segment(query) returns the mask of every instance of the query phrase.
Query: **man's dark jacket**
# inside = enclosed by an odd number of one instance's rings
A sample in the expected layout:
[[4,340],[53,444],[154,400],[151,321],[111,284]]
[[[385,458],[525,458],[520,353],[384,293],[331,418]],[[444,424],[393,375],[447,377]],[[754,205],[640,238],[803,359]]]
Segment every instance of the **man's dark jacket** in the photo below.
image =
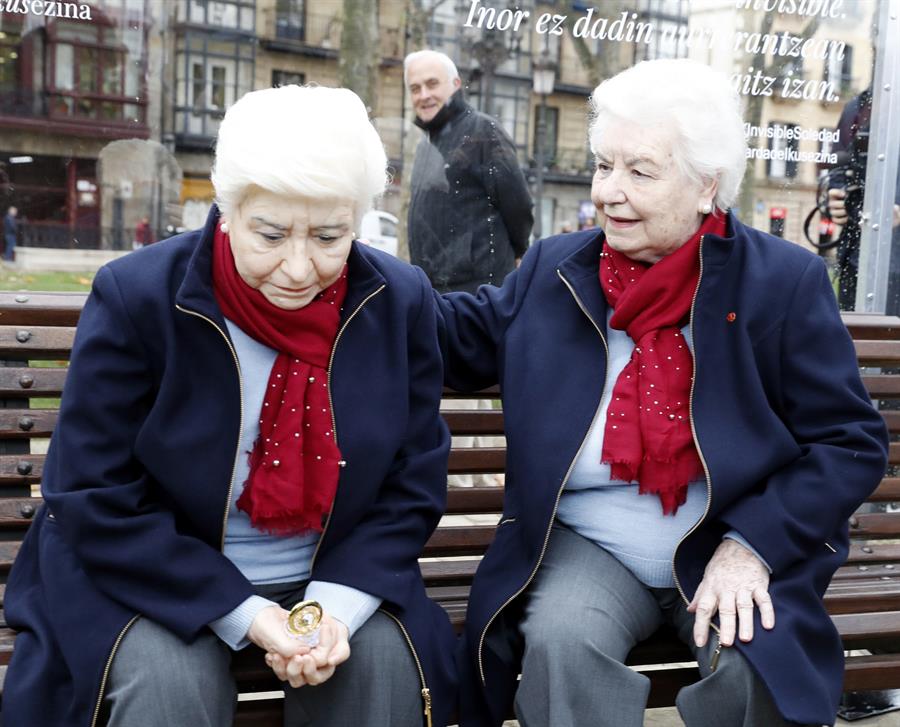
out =
[[473,109],[458,90],[430,122],[415,121],[427,133],[417,147],[411,182],[411,195],[408,217],[408,232],[411,261],[422,268],[438,291],[465,290],[472,292],[482,283],[500,284],[526,250],[533,222],[532,203],[524,176],[519,165],[514,144],[496,120]]
[[[119,259],[100,269],[79,323],[57,424],[46,462],[42,487],[46,504],[34,519],[11,572],[4,602],[6,620],[18,633],[3,692],[3,723],[12,727],[87,727],[95,724],[109,665],[120,640],[136,618],[150,618],[188,642],[251,595],[254,588],[222,551],[231,483],[243,418],[256,413],[243,411],[238,363],[211,285],[212,236],[219,215],[214,207],[205,229],[184,234]],[[430,693],[435,725],[444,725],[455,704],[454,635],[445,612],[426,597],[417,558],[445,508],[449,434],[438,412],[443,380],[430,287],[422,272],[355,241],[349,259],[348,290],[328,373],[336,435],[344,461],[332,512],[312,565],[312,579],[348,585],[383,599],[383,609],[403,625]]]
[[[747,227],[729,215],[727,238],[705,235],[701,247],[702,271],[691,318],[696,370],[690,410],[699,448],[708,476],[708,512],[677,548],[674,563],[676,581],[686,601],[693,597],[708,562],[724,533],[734,527],[772,567],[770,590],[777,616],[774,631],[763,630],[756,612],[753,642],[735,644],[766,683],[785,718],[804,724],[832,724],[841,692],[844,665],[841,641],[821,599],[834,571],[848,556],[848,517],[878,484],[886,467],[887,434],[882,417],[874,410],[860,378],[854,346],[842,322],[823,261],[798,246]],[[539,567],[560,494],[601,400],[607,368],[606,330],[607,304],[597,280],[603,233],[595,230],[554,237],[535,244],[501,288],[483,287],[476,296],[454,293],[438,297],[447,384],[465,391],[501,384],[507,448],[504,508],[500,525],[475,578],[467,607],[461,725],[500,725],[513,698],[523,649],[517,631],[523,592]],[[566,604],[559,618],[577,618],[577,604]]]

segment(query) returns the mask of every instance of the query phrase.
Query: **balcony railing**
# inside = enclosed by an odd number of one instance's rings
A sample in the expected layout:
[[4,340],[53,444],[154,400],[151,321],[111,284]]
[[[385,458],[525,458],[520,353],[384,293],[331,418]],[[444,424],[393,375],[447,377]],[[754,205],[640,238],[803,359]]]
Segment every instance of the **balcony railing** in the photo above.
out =
[[[593,160],[589,151],[584,147],[558,147],[554,150],[549,150],[545,153],[544,166],[545,173],[576,177],[592,176],[593,172]],[[527,161],[530,168],[535,168],[536,160],[532,158]]]
[[134,103],[133,98],[111,97],[94,94],[79,94],[66,92],[28,91],[17,89],[0,91],[0,117],[48,120],[73,130],[80,126],[95,131],[100,123],[104,128],[103,136],[117,135],[116,129],[120,129],[122,137],[141,136],[141,131],[147,131],[144,123],[145,105]]

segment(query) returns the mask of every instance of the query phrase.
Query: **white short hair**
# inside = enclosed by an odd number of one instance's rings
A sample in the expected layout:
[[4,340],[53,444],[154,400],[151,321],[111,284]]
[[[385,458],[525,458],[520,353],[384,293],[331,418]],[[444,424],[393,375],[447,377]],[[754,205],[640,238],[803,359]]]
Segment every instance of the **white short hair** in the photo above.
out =
[[641,62],[603,82],[592,93],[589,132],[590,149],[595,153],[605,129],[611,121],[618,120],[641,126],[656,124],[672,129],[677,136],[673,155],[682,172],[695,181],[718,179],[718,188],[713,202],[721,211],[726,211],[735,204],[745,169],[747,145],[739,96],[726,75],[704,64],[687,59],[670,60],[664,59]]
[[424,50],[416,51],[409,54],[404,58],[403,67],[404,85],[407,85],[407,77],[409,65],[418,60],[428,59],[428,58],[440,61],[444,66],[448,74],[448,80],[460,79],[457,67],[451,58],[442,52],[426,49]]
[[249,92],[230,107],[220,125],[211,179],[215,190],[217,206],[228,217],[239,205],[250,188],[255,186],[280,195],[353,200],[356,224],[371,207],[374,198],[383,193],[387,182],[387,159],[381,139],[368,117],[365,106],[357,95],[348,89],[288,85],[280,87]]

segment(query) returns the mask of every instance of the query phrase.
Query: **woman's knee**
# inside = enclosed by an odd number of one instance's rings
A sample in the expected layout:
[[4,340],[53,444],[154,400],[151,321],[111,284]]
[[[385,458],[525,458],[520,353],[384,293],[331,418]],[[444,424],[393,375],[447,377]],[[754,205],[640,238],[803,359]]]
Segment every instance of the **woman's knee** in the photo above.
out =
[[236,689],[230,673],[230,653],[227,647],[211,633],[203,633],[193,642],[188,644],[163,627],[143,617],[131,627],[117,649],[111,666],[107,688],[107,702],[113,715],[140,714],[162,699],[168,707],[185,714],[193,713],[224,714],[231,712],[236,696]]

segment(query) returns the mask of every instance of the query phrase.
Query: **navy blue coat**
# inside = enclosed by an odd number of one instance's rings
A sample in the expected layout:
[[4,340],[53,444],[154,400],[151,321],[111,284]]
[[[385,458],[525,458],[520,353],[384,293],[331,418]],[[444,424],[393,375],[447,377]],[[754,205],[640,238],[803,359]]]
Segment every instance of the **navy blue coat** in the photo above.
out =
[[[147,616],[189,642],[254,592],[250,583],[221,552],[242,416],[255,416],[242,410],[238,364],[211,286],[211,242],[217,212],[214,208],[204,229],[178,236],[113,262],[99,270],[78,327],[59,418],[46,462],[43,489],[46,505],[34,519],[10,576],[5,601],[7,621],[18,633],[3,695],[4,724],[34,727],[87,726],[95,723],[109,663],[124,632],[137,617]],[[355,242],[349,257],[349,286],[329,376],[338,441],[344,460],[333,510],[311,570],[314,579],[345,584],[384,599],[384,609],[403,624],[432,697],[434,724],[443,726],[455,704],[454,634],[444,611],[426,597],[417,559],[445,508],[449,433],[437,411],[442,389],[442,369],[429,286],[423,272]]]
[[[878,484],[886,465],[887,431],[861,383],[853,343],[842,324],[823,261],[796,246],[728,219],[729,237],[705,236],[701,247],[702,272],[691,319],[695,356],[695,386],[692,397],[692,417],[708,480],[709,512],[677,548],[674,563],[677,584],[686,600],[692,599],[706,565],[726,530],[736,528],[773,568],[770,589],[776,612],[776,629],[764,632],[757,617],[754,641],[736,645],[765,680],[785,718],[801,723],[832,724],[841,691],[843,659],[840,639],[822,604],[822,594],[848,552],[848,517]],[[447,384],[466,391],[501,384],[508,452],[503,516],[493,542],[475,576],[466,619],[465,652],[461,657],[464,725],[499,725],[513,698],[522,650],[517,628],[522,594],[540,565],[559,498],[600,402],[606,374],[606,303],[597,281],[603,232],[588,231],[549,238],[535,245],[501,288],[483,287],[476,296],[456,294],[437,297]]]

